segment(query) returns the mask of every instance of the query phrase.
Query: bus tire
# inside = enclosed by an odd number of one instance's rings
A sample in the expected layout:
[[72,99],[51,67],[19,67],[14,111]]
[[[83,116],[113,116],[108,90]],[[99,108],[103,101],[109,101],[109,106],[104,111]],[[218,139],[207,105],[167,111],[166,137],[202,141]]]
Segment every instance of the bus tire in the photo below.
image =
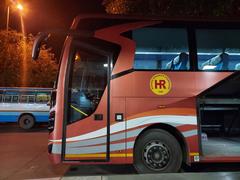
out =
[[35,125],[35,121],[33,116],[29,114],[24,114],[26,115],[22,115],[19,119],[18,123],[20,128],[22,128],[26,130],[30,129]]
[[160,129],[153,129],[146,131],[144,134],[139,137],[135,145],[134,150],[134,165],[136,170],[140,173],[160,173],[177,172],[180,170],[182,162],[183,157],[182,152],[180,145],[174,136],[168,132],[164,130]]

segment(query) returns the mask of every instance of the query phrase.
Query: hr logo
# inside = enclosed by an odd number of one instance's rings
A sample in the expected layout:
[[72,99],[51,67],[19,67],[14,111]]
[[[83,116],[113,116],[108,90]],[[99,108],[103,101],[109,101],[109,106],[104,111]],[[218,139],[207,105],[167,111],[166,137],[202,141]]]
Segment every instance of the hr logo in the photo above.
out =
[[154,94],[159,95],[166,95],[171,89],[171,81],[167,75],[163,74],[157,74],[153,76],[150,81],[150,88]]

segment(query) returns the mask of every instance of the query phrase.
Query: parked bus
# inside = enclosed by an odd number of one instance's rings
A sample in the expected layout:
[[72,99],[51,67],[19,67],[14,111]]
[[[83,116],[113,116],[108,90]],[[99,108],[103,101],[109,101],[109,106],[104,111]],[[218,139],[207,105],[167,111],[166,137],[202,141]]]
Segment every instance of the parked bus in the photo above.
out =
[[30,129],[36,124],[34,123],[44,122],[48,122],[49,112],[49,107],[47,104],[50,100],[50,96],[52,89],[48,88],[11,88],[1,87],[0,90],[0,123],[17,122],[19,126],[20,127],[24,129]]
[[[66,32],[67,38],[63,48],[56,90],[56,96],[52,100],[52,109],[50,113],[50,131],[48,149],[50,158],[54,163],[103,164],[133,164],[139,173],[177,172],[184,163],[189,165],[201,162],[240,162],[240,72],[240,23],[236,21],[177,20],[101,15],[103,16],[80,16],[75,19],[70,30]],[[47,38],[47,33],[40,33],[34,42],[33,59],[38,58],[41,42]]]

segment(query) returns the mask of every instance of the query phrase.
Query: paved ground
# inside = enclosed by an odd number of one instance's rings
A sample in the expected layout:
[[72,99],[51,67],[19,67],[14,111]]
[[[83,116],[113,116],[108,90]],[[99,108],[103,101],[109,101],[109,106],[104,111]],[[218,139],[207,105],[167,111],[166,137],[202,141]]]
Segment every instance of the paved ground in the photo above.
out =
[[52,165],[48,160],[47,153],[47,143],[48,133],[45,126],[40,126],[32,131],[26,132],[20,129],[16,125],[6,124],[0,124],[0,179],[25,179],[44,178],[48,178],[59,177],[63,176],[69,166],[64,165],[56,166]]
[[235,173],[224,172],[220,172],[218,173],[177,173],[165,174],[161,174],[137,175],[118,175],[98,176],[78,177],[64,177],[63,180],[124,180],[122,179],[127,180],[157,180],[155,179],[164,180],[210,180],[239,180],[240,178],[240,173],[235,172]]
[[[207,176],[220,180],[225,179],[240,179],[240,168],[239,163],[223,164],[202,164],[194,165],[190,168],[186,166],[182,171],[186,173],[162,175],[136,175],[136,172],[132,166],[128,165],[108,166],[104,165],[98,166],[82,166],[52,165],[48,159],[47,154],[47,142],[48,134],[46,125],[39,126],[33,130],[28,132],[20,129],[15,125],[9,124],[0,124],[0,180],[5,179],[57,179],[64,176],[64,179],[82,179],[86,180],[99,179],[112,179],[139,179],[137,180],[146,179],[166,179],[170,180],[174,179],[193,179],[193,177],[202,177],[201,179],[207,180]],[[199,172],[220,172],[218,173],[212,173],[208,175],[205,173],[198,173]],[[223,173],[221,172],[231,171],[234,173]],[[193,172],[198,172],[193,174]]]

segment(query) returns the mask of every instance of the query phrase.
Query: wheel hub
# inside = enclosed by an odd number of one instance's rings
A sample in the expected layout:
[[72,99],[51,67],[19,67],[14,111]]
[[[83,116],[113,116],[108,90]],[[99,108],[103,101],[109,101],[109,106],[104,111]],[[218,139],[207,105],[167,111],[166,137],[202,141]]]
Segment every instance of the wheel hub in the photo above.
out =
[[25,119],[24,122],[25,126],[26,125],[30,123],[30,120],[29,119]]
[[164,144],[157,141],[153,141],[153,142],[147,144],[144,149],[144,153],[143,154],[146,165],[150,168],[154,170],[160,170],[164,168],[169,162],[169,152],[168,148]]

